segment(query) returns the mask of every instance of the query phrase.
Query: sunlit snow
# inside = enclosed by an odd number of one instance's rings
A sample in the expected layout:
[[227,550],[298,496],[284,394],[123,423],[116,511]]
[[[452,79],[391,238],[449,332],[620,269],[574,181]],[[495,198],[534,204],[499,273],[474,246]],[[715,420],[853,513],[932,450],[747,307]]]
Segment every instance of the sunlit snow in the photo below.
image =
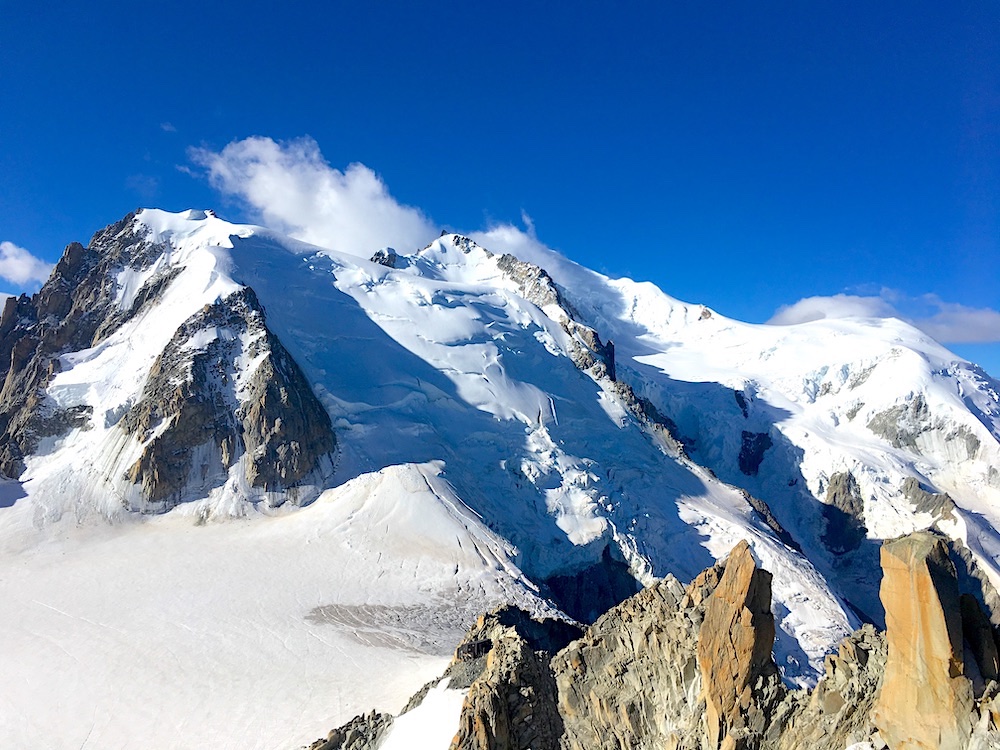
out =
[[[988,472],[1000,464],[1000,409],[983,374],[899,321],[824,321],[789,327],[749,326],[668,297],[650,284],[608,279],[552,254],[540,258],[584,322],[615,343],[619,373],[676,422],[695,462],[667,453],[640,428],[611,391],[572,364],[562,307],[534,305],[498,267],[495,254],[452,234],[399,261],[395,269],[292,240],[265,229],[227,224],[210,213],[145,210],[136,219],[164,249],[149,269],[120,269],[116,302],[126,309],[151,274],[170,265],[182,269],[157,304],[91,349],[64,355],[47,395],[62,407],[92,406],[90,428],[44,441],[19,483],[0,484],[0,641],[5,644],[4,680],[0,682],[0,740],[13,747],[297,747],[370,708],[396,712],[414,690],[441,671],[471,617],[504,600],[543,612],[538,583],[598,562],[608,546],[645,582],[671,572],[686,581],[746,537],[774,578],[778,662],[790,682],[814,680],[826,652],[857,622],[825,578],[833,568],[828,553],[810,547],[817,566],[778,540],[730,481],[767,500],[805,546],[817,538],[815,506],[831,473],[854,470],[863,489],[870,536],[892,536],[924,522],[896,497],[906,475],[953,496],[960,510],[952,528],[993,572],[1000,557],[1000,478]],[[162,516],[138,517],[121,502],[135,491],[122,476],[142,447],[116,426],[140,396],[147,371],[184,320],[243,285],[252,286],[266,310],[268,325],[293,355],[329,414],[339,443],[334,477],[311,506],[273,508],[233,476]],[[865,427],[871,416],[918,392],[948,425],[919,435],[920,455],[892,446]],[[448,747],[462,696],[439,685],[423,708],[398,720],[389,741],[415,748],[407,735],[435,728],[427,747]],[[739,475],[734,462],[744,418],[748,429],[769,431],[779,443],[758,476]],[[983,447],[972,459],[948,433],[962,427]],[[194,335],[185,345],[195,350],[230,332],[212,327]]]

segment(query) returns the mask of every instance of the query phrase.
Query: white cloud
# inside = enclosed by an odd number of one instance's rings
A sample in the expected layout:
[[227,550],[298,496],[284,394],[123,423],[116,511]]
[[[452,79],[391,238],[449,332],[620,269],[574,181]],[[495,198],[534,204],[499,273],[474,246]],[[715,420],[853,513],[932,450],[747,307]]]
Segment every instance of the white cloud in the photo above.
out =
[[306,138],[280,143],[265,137],[252,137],[231,143],[217,153],[207,149],[192,149],[189,154],[193,161],[206,170],[210,183],[223,194],[244,201],[264,224],[283,229],[295,238],[332,249],[366,257],[388,245],[406,253],[424,245],[440,233],[433,223],[418,209],[399,203],[389,192],[385,184],[373,170],[360,163],[353,163],[342,172],[326,163],[314,139]]
[[24,286],[32,282],[43,283],[47,280],[54,266],[34,256],[28,251],[8,241],[2,241],[0,245],[0,277],[17,285]]
[[552,251],[545,245],[537,239],[532,218],[522,211],[522,221],[525,226],[525,230],[509,223],[491,224],[487,229],[470,233],[469,236],[480,245],[496,253],[509,253],[523,260],[541,265],[543,260],[548,260]]
[[173,124],[169,122],[164,122],[160,124],[161,130],[168,133],[173,133],[177,132],[177,128]]
[[918,297],[909,297],[895,290],[883,289],[878,296],[861,296],[842,294],[825,297],[818,296],[805,298],[793,304],[779,308],[767,324],[786,325],[828,318],[865,317],[898,318],[907,322],[944,344],[981,343],[1000,343],[1000,311],[989,308],[978,308],[944,301],[937,295],[929,294]]
[[934,297],[932,302],[938,306],[937,312],[930,316],[911,320],[913,324],[941,342],[957,344],[962,343],[991,343],[1000,342],[1000,311],[987,308],[975,308],[956,303],[947,303]]
[[774,325],[788,325],[809,322],[826,318],[871,317],[881,318],[888,317],[899,317],[892,305],[880,297],[839,294],[831,296],[817,296],[804,298],[793,304],[780,307],[768,323]]

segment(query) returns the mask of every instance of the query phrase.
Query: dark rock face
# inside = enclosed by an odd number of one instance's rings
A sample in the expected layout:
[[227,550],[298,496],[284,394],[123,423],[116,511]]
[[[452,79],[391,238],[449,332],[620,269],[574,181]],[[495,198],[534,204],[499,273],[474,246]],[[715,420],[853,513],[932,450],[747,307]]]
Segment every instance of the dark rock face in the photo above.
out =
[[749,411],[748,404],[743,392],[736,390],[734,394],[735,399],[745,419],[749,418]]
[[[139,487],[137,497],[123,501],[132,510],[161,511],[181,501],[187,489],[209,490],[225,481],[226,470],[245,454],[246,483],[267,493],[292,488],[328,464],[336,442],[327,416],[291,356],[266,326],[263,311],[251,289],[243,289],[195,314],[180,327],[152,368],[140,399],[122,418],[117,426],[144,444],[141,455],[128,470],[125,478]],[[0,473],[15,478],[24,470],[23,458],[35,450],[40,439],[90,425],[90,406],[60,409],[44,392],[59,368],[59,355],[95,346],[159,300],[183,269],[165,264],[157,271],[154,266],[169,249],[152,241],[132,214],[96,234],[87,248],[75,242],[67,247],[49,280],[35,296],[8,300],[0,319],[0,367],[4,367],[0,401]],[[147,279],[126,309],[117,302],[119,272],[126,268],[147,272]],[[240,356],[257,363],[252,376],[240,382],[235,363]],[[192,337],[211,327],[223,332],[202,348],[191,345]]]
[[747,476],[756,476],[758,472],[766,451],[773,446],[773,441],[767,433],[756,433],[743,430],[742,435],[742,443],[738,459],[740,471]]
[[632,575],[625,563],[612,558],[609,548],[606,547],[600,562],[573,574],[551,577],[545,582],[551,591],[554,600],[562,610],[579,622],[591,623],[607,610],[632,596],[640,589],[640,585]]
[[975,597],[970,594],[960,594],[960,608],[963,636],[982,681],[995,681],[1000,679],[1000,655],[994,630]]
[[800,552],[802,551],[801,547],[791,534],[782,526],[766,502],[744,490],[740,490],[746,501],[762,519],[768,527],[772,529],[780,540],[789,547]]
[[977,562],[969,549],[962,543],[956,540],[948,539],[949,556],[956,569],[960,593],[972,595],[977,601],[994,628],[1000,627],[1000,595],[993,586],[988,576]]
[[826,523],[823,539],[828,548],[837,553],[847,552],[858,548],[867,535],[867,529],[864,524],[864,504],[855,478],[849,471],[831,475],[826,493],[826,503],[822,510]]
[[[182,325],[152,367],[140,401],[121,419],[120,428],[145,443],[142,454],[129,470],[128,480],[141,486],[143,503],[132,510],[154,511],[165,510],[183,500],[186,489],[216,486],[224,482],[227,469],[245,455],[245,477],[249,485],[272,493],[293,487],[317,469],[335,448],[335,439],[328,418],[295,362],[274,335],[266,328],[264,313],[252,290],[245,288],[205,308]],[[216,337],[202,348],[192,348],[191,341],[200,331],[216,329]],[[240,360],[259,361],[252,373],[243,374],[236,364]]]
[[155,274],[140,291],[129,310],[119,309],[115,302],[115,271],[125,265],[147,267],[164,249],[147,241],[145,232],[135,232],[134,213],[94,235],[89,248],[74,242],[67,247],[49,279],[36,295],[8,300],[0,320],[0,374],[4,378],[0,396],[0,472],[9,477],[18,477],[24,470],[23,458],[34,451],[40,438],[60,434],[73,427],[85,427],[91,415],[84,410],[62,411],[44,397],[44,389],[59,369],[58,355],[91,347],[99,343],[125,322],[136,316],[168,286],[173,277],[171,270]]
[[391,268],[397,268],[398,256],[395,250],[391,247],[387,247],[374,253],[370,260],[375,263]]

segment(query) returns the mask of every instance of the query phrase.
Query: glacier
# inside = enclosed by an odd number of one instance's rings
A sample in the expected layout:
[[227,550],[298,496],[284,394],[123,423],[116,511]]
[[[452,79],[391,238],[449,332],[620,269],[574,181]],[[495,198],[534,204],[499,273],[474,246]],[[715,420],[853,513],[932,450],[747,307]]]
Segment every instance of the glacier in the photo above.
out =
[[[651,284],[604,277],[548,250],[517,258],[453,233],[411,252],[381,253],[379,262],[308,244],[262,227],[230,224],[209,211],[173,213],[145,208],[125,221],[151,248],[141,261],[118,268],[108,282],[113,306],[129,311],[155,278],[169,278],[156,298],[92,347],[58,353],[59,367],[44,389],[52,408],[91,414],[87,423],[41,439],[18,477],[0,484],[0,633],[7,677],[0,689],[0,737],[12,746],[294,747],[372,706],[395,713],[414,689],[439,673],[474,615],[505,601],[537,613],[583,616],[580,591],[603,591],[623,570],[638,586],[670,573],[687,581],[744,538],[773,577],[778,665],[791,684],[814,682],[826,652],[863,619],[880,620],[876,553],[879,540],[933,525],[965,544],[989,581],[1000,581],[1000,384],[902,321],[857,319],[769,327],[729,320],[706,307],[673,299]],[[307,486],[264,492],[246,481],[244,456],[221,476],[190,477],[182,500],[165,512],[136,512],[136,488],[126,475],[150,438],[123,433],[121,418],[140,401],[149,372],[186,320],[249,287],[261,302],[268,328],[287,349],[330,418],[337,450]],[[844,474],[852,475],[865,531],[855,548],[830,548],[830,487]],[[191,352],[246,335],[221,325],[195,330],[183,347]],[[259,365],[248,338],[229,365],[240,383]],[[945,502],[917,504],[907,486]]]

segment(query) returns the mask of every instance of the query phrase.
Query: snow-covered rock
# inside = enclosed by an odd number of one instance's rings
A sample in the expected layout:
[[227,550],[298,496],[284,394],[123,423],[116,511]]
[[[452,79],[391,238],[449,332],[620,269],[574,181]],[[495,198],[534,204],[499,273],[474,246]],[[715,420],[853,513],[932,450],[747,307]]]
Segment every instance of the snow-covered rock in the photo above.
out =
[[[1000,566],[1000,384],[899,321],[824,321],[789,327],[750,326],[671,298],[651,285],[606,278],[546,252],[523,258],[448,234],[415,253],[379,251],[370,260],[303,243],[264,228],[226,223],[210,212],[145,209],[69,249],[40,294],[9,301],[0,320],[0,359],[8,369],[0,398],[0,469],[12,479],[0,486],[0,640],[18,653],[0,699],[27,722],[0,726],[0,738],[31,746],[58,706],[66,744],[79,744],[88,732],[103,746],[131,736],[174,738],[165,716],[190,712],[189,700],[216,700],[265,745],[312,739],[363,709],[389,710],[431,674],[451,642],[481,610],[508,601],[536,613],[565,611],[590,620],[643,585],[670,574],[686,582],[745,538],[758,562],[773,573],[776,663],[788,683],[813,683],[828,651],[865,616],[880,623],[876,570],[879,539],[934,524],[965,544],[979,571],[995,580]],[[220,635],[235,652],[252,653],[260,684],[285,688],[303,658],[341,688],[364,680],[363,701],[331,702],[331,687],[302,696],[267,691],[267,715],[233,707],[248,691],[224,691],[232,663],[223,658],[184,692],[176,684],[214,653],[210,640],[193,638],[184,627]],[[203,710],[188,721],[191,745],[225,745],[234,722]],[[174,653],[177,670],[107,656],[140,632],[160,659]],[[56,685],[54,702],[12,687],[38,674],[78,674],[78,691]],[[158,708],[125,715],[110,707],[139,688],[155,690]],[[223,601],[189,612],[185,604],[200,591],[224,592]],[[267,629],[237,626],[234,611]],[[282,651],[262,633],[281,634]],[[102,597],[120,591],[117,607]]]

